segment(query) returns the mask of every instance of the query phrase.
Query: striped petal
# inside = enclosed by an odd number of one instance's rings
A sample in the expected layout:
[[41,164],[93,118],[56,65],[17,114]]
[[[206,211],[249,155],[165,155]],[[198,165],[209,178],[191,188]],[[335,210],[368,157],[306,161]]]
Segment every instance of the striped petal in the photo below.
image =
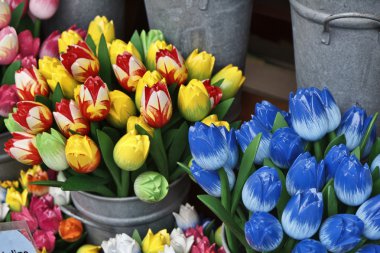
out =
[[380,238],[380,195],[378,195],[363,203],[359,208],[356,213],[356,216],[360,218],[364,223],[364,235],[367,239],[374,240],[379,240]]

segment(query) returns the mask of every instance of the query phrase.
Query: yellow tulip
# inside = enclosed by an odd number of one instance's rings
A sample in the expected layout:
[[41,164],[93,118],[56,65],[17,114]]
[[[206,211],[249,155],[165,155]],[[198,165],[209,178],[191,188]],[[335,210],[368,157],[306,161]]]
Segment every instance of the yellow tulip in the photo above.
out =
[[149,230],[142,242],[142,251],[145,253],[159,253],[164,251],[165,244],[166,245],[170,245],[170,236],[166,229],[164,229],[155,234],[154,235],[151,229],[149,229]]
[[108,43],[112,42],[115,38],[115,32],[114,25],[112,20],[110,21],[104,16],[97,16],[90,22],[88,30],[88,35],[90,35],[96,46],[98,46],[100,42],[101,35],[104,34],[105,39],[107,43]]
[[44,79],[51,79],[52,77],[52,72],[57,66],[61,65],[60,60],[54,57],[45,56],[41,59],[39,59],[38,63],[39,69],[38,69],[41,74],[46,78]]
[[86,245],[82,245],[76,252],[77,253],[96,253],[100,252],[102,248],[100,246],[89,244],[84,244]]
[[193,122],[202,120],[208,114],[211,109],[211,105],[209,96],[207,91],[202,82],[198,80],[194,79],[189,82],[187,86],[182,85],[179,90],[178,99],[178,106],[179,110],[185,119]]
[[107,121],[113,126],[120,129],[125,127],[130,116],[136,115],[136,110],[135,105],[133,101],[129,96],[122,92],[117,90],[116,90],[109,92],[110,102],[111,104],[109,113],[107,117]]
[[0,187],[7,189],[13,187],[15,188],[19,188],[19,182],[17,180],[13,181],[9,180],[5,180],[5,181],[0,182]]
[[159,40],[156,41],[150,45],[146,56],[146,66],[148,70],[152,70],[151,71],[156,69],[156,54],[159,50],[167,48],[171,50],[172,49],[172,45],[169,45],[169,48],[165,41]]
[[205,125],[211,126],[211,124],[215,125],[216,126],[225,126],[228,131],[230,130],[230,126],[228,122],[226,121],[219,121],[218,116],[216,114],[212,114],[202,120],[202,123],[207,124]]
[[154,128],[150,127],[145,121],[142,115],[138,116],[131,116],[128,118],[127,125],[127,133],[128,133],[137,129],[135,127],[136,124],[143,128],[143,129],[149,133],[149,135],[153,137],[154,133]]
[[26,171],[23,170],[20,172],[20,176],[19,180],[23,188],[27,188],[28,184],[28,176],[33,176],[39,173],[40,172],[42,172],[42,169],[40,165],[34,165],[34,166]]
[[63,32],[58,40],[59,53],[65,53],[68,47],[68,46],[77,44],[78,42],[83,40],[81,36],[76,32],[73,30],[68,30]]
[[215,61],[215,57],[211,54],[210,54],[205,51],[198,53],[198,49],[195,49],[188,57],[186,60],[185,64],[188,71],[188,80],[195,79],[201,80],[210,79],[214,65]]
[[150,143],[149,137],[146,135],[138,135],[135,131],[131,131],[122,137],[116,144],[113,151],[113,155],[115,162],[121,169],[129,171],[134,171],[140,168],[144,163],[147,157],[149,151]]
[[27,189],[24,189],[21,193],[14,188],[12,187],[7,190],[6,198],[6,202],[9,206],[11,210],[17,212],[21,211],[22,206],[26,206],[27,204],[28,198],[28,193]]
[[109,48],[109,52],[111,64],[116,64],[116,62],[117,56],[122,54],[125,52],[127,52],[138,58],[141,62],[141,55],[132,43],[133,42],[128,42],[128,44],[123,41],[119,39],[114,39],[116,40],[113,40]]
[[244,82],[246,78],[243,76],[242,71],[237,68],[239,67],[234,66],[231,64],[225,67],[212,77],[211,82],[212,84],[216,84],[219,81],[223,79],[222,83],[217,85],[223,90],[223,95],[222,100],[223,100],[234,97]]
[[161,76],[159,72],[155,71],[147,71],[144,75],[139,81],[136,88],[135,99],[135,103],[138,110],[140,110],[141,104],[141,100],[143,92],[145,86],[152,87],[157,83],[161,81],[161,82],[165,82],[165,79]]
[[64,97],[72,99],[74,98],[74,91],[76,87],[77,87],[79,83],[72,77],[70,73],[69,74],[63,65],[57,65],[53,70],[52,68],[51,77],[51,78],[46,80],[51,90],[54,91],[58,83],[60,84]]

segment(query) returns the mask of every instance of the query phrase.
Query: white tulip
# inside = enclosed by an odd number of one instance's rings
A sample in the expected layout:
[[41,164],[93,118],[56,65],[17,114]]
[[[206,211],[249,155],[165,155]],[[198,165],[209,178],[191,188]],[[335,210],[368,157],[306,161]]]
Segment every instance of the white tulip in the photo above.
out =
[[8,190],[2,187],[0,187],[0,203],[1,203],[5,202],[7,191]]
[[190,252],[192,246],[194,242],[194,236],[186,237],[180,228],[177,228],[172,230],[170,237],[171,237],[171,245],[176,253],[186,253]]
[[102,249],[103,249],[104,253],[140,253],[141,251],[139,244],[132,238],[126,234],[122,233],[124,234],[117,234],[115,238],[111,238],[107,241],[103,241],[101,245]]
[[172,246],[165,245],[164,247],[164,251],[159,252],[161,253],[176,253]]
[[0,221],[3,221],[8,213],[10,209],[7,203],[0,203]]
[[[60,206],[62,205],[66,205],[70,203],[70,192],[68,191],[64,191],[60,188],[58,187],[49,187],[49,194],[53,196],[55,204]],[[66,177],[65,177],[63,172],[61,171],[60,171],[57,176],[57,181],[64,182],[66,181]]]
[[180,208],[179,214],[177,213],[173,213],[174,216],[176,221],[177,226],[183,230],[184,231],[188,229],[188,228],[192,228],[199,224],[199,217],[194,207],[187,203],[185,204],[187,205],[181,205]]

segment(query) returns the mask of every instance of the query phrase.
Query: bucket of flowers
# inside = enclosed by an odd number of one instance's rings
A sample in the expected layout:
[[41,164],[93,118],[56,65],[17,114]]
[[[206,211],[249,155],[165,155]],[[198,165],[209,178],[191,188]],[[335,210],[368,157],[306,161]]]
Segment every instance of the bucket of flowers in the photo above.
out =
[[290,94],[289,112],[285,112],[266,101],[256,104],[255,113],[250,120],[235,129],[197,122],[189,131],[189,142],[193,160],[189,165],[179,164],[207,194],[197,197],[224,222],[227,241],[225,248],[233,252],[356,252],[378,252],[380,248],[380,138],[376,138],[375,122],[378,114],[368,116],[362,107],[355,105],[347,111],[342,116],[330,92],[326,89],[306,88]]
[[18,91],[24,97],[5,121],[13,137],[4,146],[10,156],[22,163],[30,165],[40,164],[45,169],[63,171],[67,181],[44,180],[32,184],[59,187],[66,191],[72,191],[72,200],[76,210],[70,207],[62,208],[87,224],[90,241],[98,242],[119,232],[130,233],[136,228],[145,232],[148,226],[154,229],[162,227],[170,228],[173,224],[172,212],[179,209],[189,190],[189,181],[177,164],[178,161],[190,161],[190,151],[187,138],[190,123],[201,120],[210,116],[221,124],[226,124],[223,120],[245,78],[237,67],[229,65],[213,75],[214,58],[210,53],[194,50],[185,60],[175,46],[167,43],[161,31],[153,30],[134,34],[128,43],[115,38],[112,21],[97,17],[92,21],[85,40],[75,31],[70,29],[62,33],[57,41],[61,59],[46,56],[39,60],[38,68],[33,68],[33,75],[29,75],[28,69],[22,68],[16,72],[16,82],[20,83]]

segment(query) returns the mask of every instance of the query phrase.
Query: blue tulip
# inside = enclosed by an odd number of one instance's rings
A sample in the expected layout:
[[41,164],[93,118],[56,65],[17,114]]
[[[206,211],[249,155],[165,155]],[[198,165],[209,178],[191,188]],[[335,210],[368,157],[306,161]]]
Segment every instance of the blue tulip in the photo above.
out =
[[357,211],[356,216],[358,216],[364,223],[364,235],[367,239],[374,240],[380,240],[380,195],[371,198],[362,204]]
[[265,100],[264,100],[260,103],[256,103],[255,108],[255,115],[261,123],[265,126],[267,130],[271,131],[272,130],[275,119],[278,112],[280,112],[285,119],[288,117],[288,113],[285,113],[287,112],[281,110],[271,103]]
[[371,164],[371,168],[370,166],[372,172],[374,171],[376,167],[379,167],[380,170],[380,153],[379,156],[378,154],[372,162]]
[[264,166],[252,174],[246,181],[242,191],[242,199],[244,204],[247,209],[253,212],[260,211],[265,212],[269,212],[276,206],[281,194],[281,181],[276,170],[267,166]]
[[[197,161],[192,161],[192,163],[190,167],[191,172],[194,178],[203,190],[208,194],[215,197],[220,197],[221,195],[221,181],[219,176],[218,171],[210,170],[205,170],[200,167],[196,162]],[[232,170],[225,169],[226,172],[228,177],[229,184],[230,190],[233,188],[235,181],[235,175]]]
[[360,162],[355,156],[351,155],[351,156],[344,158],[341,162],[336,171],[334,179],[334,188],[337,196],[340,201],[347,205],[352,206],[356,206],[361,205],[364,201],[368,199],[372,191],[372,177],[371,172],[367,164],[363,166]]
[[296,158],[304,151],[306,143],[302,139],[292,128],[286,127],[278,129],[273,135],[270,144],[270,157],[275,165],[281,168],[289,168],[293,163]]
[[380,253],[380,245],[370,244],[368,244],[364,246],[357,251],[355,252],[358,253]]
[[322,102],[325,107],[326,113],[327,113],[328,123],[328,132],[331,132],[335,130],[339,125],[341,121],[341,114],[340,110],[333,97],[329,90],[325,87],[321,92],[321,96]]
[[337,130],[337,135],[341,135],[344,134],[346,138],[346,144],[347,148],[351,151],[355,149],[355,148],[359,146],[365,132],[366,126],[366,121],[367,115],[365,110],[357,105],[353,105],[349,110],[345,112],[342,118],[341,124]]
[[226,139],[228,147],[229,152],[228,153],[228,158],[226,162],[223,167],[231,170],[235,168],[238,162],[239,156],[239,151],[234,128],[229,131],[223,126],[224,127],[219,127],[219,129],[225,139]]
[[199,166],[206,170],[217,170],[223,167],[227,161],[229,155],[227,142],[223,135],[218,128],[213,125],[208,126],[200,122],[196,122],[195,125],[190,127],[188,136],[190,148],[193,157]]
[[327,113],[322,101],[321,95],[319,90],[315,88],[307,88],[303,89],[298,89],[296,94],[290,93],[289,102],[289,107],[290,109],[292,126],[297,134],[307,141],[315,141],[320,139],[328,132],[329,126],[328,118]]
[[254,162],[257,164],[262,164],[264,159],[269,157],[269,150],[270,140],[272,136],[270,133],[254,115],[251,120],[242,124],[239,130],[236,131],[237,140],[244,153],[248,146],[259,133],[262,133],[262,136]]
[[327,169],[327,179],[334,178],[336,170],[343,159],[344,158],[350,156],[350,154],[347,148],[344,144],[340,144],[332,147],[327,154],[324,160],[325,161],[325,165]]
[[265,251],[271,251],[275,249],[280,245],[283,238],[283,231],[280,222],[272,215],[268,213],[264,212],[256,212],[252,214],[249,220],[245,225],[245,236],[248,243],[253,249],[260,252]]
[[318,241],[311,239],[306,239],[299,242],[292,251],[292,253],[327,253],[325,246],[324,246]]
[[[365,147],[363,152],[362,157],[366,157],[370,154],[372,147],[375,142],[376,138],[376,125],[374,125],[371,131]],[[368,117],[367,118],[365,124],[363,136],[364,139],[364,136],[369,127],[370,124],[373,118],[373,115],[372,115]]]
[[362,235],[364,226],[363,222],[357,217],[351,214],[338,214],[328,218],[322,225],[319,234],[319,238],[322,244],[326,247],[328,251],[335,253],[347,252],[351,250],[356,247],[361,240]]
[[298,191],[305,191],[314,188],[318,190],[316,191],[321,191],[325,183],[326,179],[326,172],[324,163],[323,159],[320,163],[317,162],[315,157],[308,152],[307,152],[300,155],[293,164],[290,168],[286,178],[286,187],[288,192],[291,196],[295,195]]
[[306,239],[311,237],[317,232],[322,220],[323,210],[323,202],[322,193],[316,191],[316,189],[311,189],[304,192],[299,192],[295,195],[291,197],[286,206],[283,212],[281,220],[284,231],[291,237],[295,239],[300,240]]

